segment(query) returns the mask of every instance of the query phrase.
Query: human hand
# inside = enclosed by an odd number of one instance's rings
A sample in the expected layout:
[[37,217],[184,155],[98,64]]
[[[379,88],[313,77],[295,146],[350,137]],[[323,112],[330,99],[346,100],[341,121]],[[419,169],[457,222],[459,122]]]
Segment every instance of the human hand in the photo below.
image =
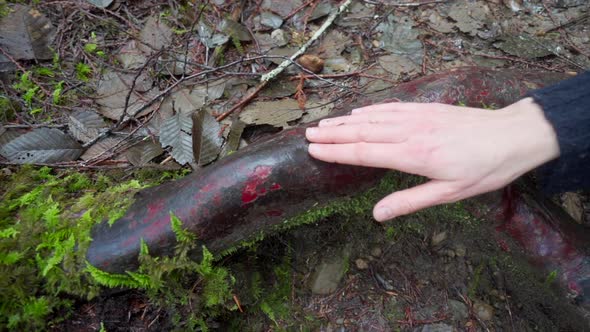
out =
[[317,127],[307,129],[306,136],[310,143],[309,152],[313,157],[327,162],[393,169],[427,177],[431,181],[415,187],[392,193],[377,203],[373,211],[374,218],[380,222],[435,205],[453,202],[503,187],[526,172],[559,156],[559,147],[554,129],[544,116],[542,109],[529,97],[516,103],[496,111],[439,104],[393,103],[374,105],[354,110],[352,115],[322,120]]

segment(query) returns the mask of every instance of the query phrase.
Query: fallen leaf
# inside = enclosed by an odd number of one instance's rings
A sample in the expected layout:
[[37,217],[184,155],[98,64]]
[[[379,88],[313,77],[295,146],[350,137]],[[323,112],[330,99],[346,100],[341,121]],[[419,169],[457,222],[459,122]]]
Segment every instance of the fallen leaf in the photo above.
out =
[[123,68],[128,69],[134,69],[141,68],[147,61],[147,57],[139,48],[136,40],[131,40],[121,48],[117,57],[121,64]]
[[152,54],[171,45],[173,33],[171,29],[163,22],[161,20],[159,15],[154,15],[149,18],[140,33],[139,38],[141,42],[138,46],[140,50],[146,54]]
[[[56,31],[49,20],[37,10],[27,6],[16,4],[10,7],[11,12],[0,20],[0,47],[9,54],[16,60],[45,60],[53,58],[53,53],[50,47],[51,43],[55,37]],[[15,65],[0,52],[0,71],[13,70]]]
[[161,108],[167,110],[172,110],[186,114],[190,114],[202,108],[206,103],[222,97],[225,90],[225,80],[216,80],[206,84],[196,85],[190,88],[183,88],[176,91],[166,98],[162,104]]
[[82,152],[82,147],[74,140],[59,130],[52,128],[36,128],[29,132],[19,136],[9,142],[0,148],[0,154],[12,162],[20,164],[35,163],[52,163],[76,160]]
[[150,161],[163,153],[164,151],[160,145],[160,144],[152,142],[151,140],[147,140],[139,143],[127,150],[124,154],[128,161],[135,166],[143,166],[147,165]]
[[361,1],[354,1],[350,6],[346,14],[345,15],[341,15],[335,20],[335,24],[342,27],[355,27],[370,21],[374,20],[375,10],[375,6],[368,7]]
[[221,150],[223,143],[223,138],[221,134],[221,125],[207,111],[203,110],[192,114],[192,140],[193,152],[194,158],[199,166],[204,166],[214,161],[218,156]]
[[403,55],[407,56],[413,61],[421,64],[423,56],[423,47],[422,43],[418,38],[420,32],[418,29],[414,29],[415,22],[408,17],[404,17],[398,18],[393,15],[389,15],[386,20],[375,29],[383,33],[382,34],[380,42],[380,47],[394,54]]
[[241,137],[246,126],[246,124],[239,120],[234,120],[230,128],[228,137],[221,154],[222,157],[229,154],[234,151],[237,151],[240,145]]
[[329,74],[332,73],[345,72],[349,72],[352,70],[352,66],[350,62],[345,58],[341,56],[337,56],[335,57],[326,59],[325,62],[324,66],[325,66],[324,72]]
[[229,39],[228,35],[214,33],[210,27],[203,23],[199,23],[198,29],[199,39],[207,48],[214,48],[218,46],[226,43]]
[[[127,106],[127,115],[131,115],[144,106],[149,101],[154,98],[159,94],[159,90],[151,87],[151,80],[145,76],[137,79],[135,89],[130,93],[130,89],[135,75],[118,73],[113,71],[106,71],[103,75],[98,84],[96,101],[100,106],[98,112],[104,116],[114,120],[119,120],[124,113],[126,99],[129,94],[129,99]],[[136,117],[146,116],[158,106],[154,105],[136,115]],[[143,91],[148,91],[145,93],[139,93]]]
[[299,108],[297,101],[293,99],[285,99],[281,100],[256,102],[249,105],[239,114],[239,119],[249,125],[260,125],[265,124],[277,127],[288,127],[288,122],[300,119],[303,113]]
[[189,115],[181,112],[179,112],[170,118],[164,121],[160,129],[160,143],[163,148],[169,146],[172,148],[171,153],[172,157],[179,163],[184,166],[187,163],[191,163],[194,161],[193,154],[191,133],[192,125],[192,121]]
[[454,20],[456,25],[460,31],[475,36],[478,30],[484,26],[488,20],[488,15],[490,11],[487,5],[473,2],[455,2],[450,9],[448,14],[450,18]]
[[258,94],[262,97],[271,98],[282,98],[290,96],[294,94],[297,86],[297,82],[289,79],[281,79],[273,81],[273,84],[268,85]]
[[351,38],[341,32],[337,30],[332,30],[326,34],[321,41],[320,45],[318,49],[318,54],[325,58],[335,57],[340,56],[347,46],[351,44]]
[[522,34],[524,35],[509,35],[502,37],[502,41],[492,44],[496,47],[509,54],[528,59],[532,59],[554,54],[559,52],[559,46],[548,40],[537,39],[531,36]]
[[428,25],[433,29],[439,32],[444,33],[448,33],[453,31],[453,24],[452,24],[446,19],[441,16],[440,15],[437,11],[433,10],[431,14],[428,18]]
[[312,122],[325,117],[329,115],[334,106],[334,102],[329,102],[318,100],[314,100],[312,101],[308,101],[305,106],[306,106],[305,114],[301,117],[301,123],[307,123]]
[[115,149],[116,146],[120,146],[121,142],[121,138],[110,137],[106,137],[101,139],[88,148],[80,158],[85,161],[91,160],[100,157],[104,157],[113,160],[127,162],[126,157],[116,152]]
[[102,117],[100,117],[97,113],[86,110],[81,111],[69,115],[68,120],[68,127],[73,137],[77,140],[86,143],[90,141],[100,134],[102,130],[106,129],[107,126]]
[[395,80],[399,78],[402,73],[412,74],[418,71],[419,66],[406,56],[393,54],[379,57],[378,60],[380,66],[388,72],[392,74],[391,79]]

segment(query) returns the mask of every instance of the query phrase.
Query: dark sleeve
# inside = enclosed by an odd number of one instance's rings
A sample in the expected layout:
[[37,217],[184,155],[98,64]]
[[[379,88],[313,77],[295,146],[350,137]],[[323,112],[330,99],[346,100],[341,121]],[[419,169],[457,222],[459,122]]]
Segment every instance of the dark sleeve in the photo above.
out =
[[540,168],[538,173],[541,186],[546,193],[550,194],[585,189],[590,189],[590,71],[589,71],[549,87],[533,91],[529,94],[543,109],[546,117],[553,126],[556,132],[560,149],[560,157]]

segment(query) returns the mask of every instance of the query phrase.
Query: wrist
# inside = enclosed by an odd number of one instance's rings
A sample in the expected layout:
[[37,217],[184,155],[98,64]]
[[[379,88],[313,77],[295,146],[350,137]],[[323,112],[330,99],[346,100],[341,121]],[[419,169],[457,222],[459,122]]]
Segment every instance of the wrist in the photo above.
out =
[[552,125],[546,118],[542,109],[532,98],[528,97],[508,106],[502,110],[510,114],[512,125],[512,132],[515,140],[511,143],[515,146],[515,153],[513,157],[522,160],[523,173],[559,157],[560,152],[556,133]]

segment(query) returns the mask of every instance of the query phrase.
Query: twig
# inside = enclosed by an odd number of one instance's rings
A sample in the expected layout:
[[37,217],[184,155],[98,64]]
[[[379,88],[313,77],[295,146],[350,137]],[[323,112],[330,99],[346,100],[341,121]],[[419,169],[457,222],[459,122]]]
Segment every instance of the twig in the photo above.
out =
[[[544,31],[543,30],[543,34],[546,34],[559,29],[569,27],[567,26],[575,25],[586,19],[590,18],[590,13],[586,13],[586,14],[581,15],[570,20],[562,24],[557,25]],[[558,24],[555,21],[554,24]]]
[[257,87],[251,94],[244,98],[236,104],[229,110],[216,117],[217,122],[218,121],[222,121],[224,119],[236,110],[241,107],[248,103],[265,87],[269,81],[265,81],[261,83],[257,86]]
[[315,1],[316,0],[311,0],[307,2],[294,9],[294,10],[282,19],[285,21],[289,19],[301,10],[309,5]]
[[338,10],[330,14],[330,15],[322,25],[302,47],[294,54],[287,60],[283,61],[279,66],[270,72],[262,76],[261,83],[269,81],[273,79],[278,75],[301,55],[305,53],[308,47],[320,37],[334,21],[338,15],[344,11],[351,4],[352,0],[346,0],[343,4],[338,7]]
[[[583,55],[587,57],[590,57],[590,55],[586,53],[586,52],[582,50],[576,45],[573,42],[569,37],[569,36],[566,30],[561,27],[558,28],[565,40],[574,50]],[[545,0],[542,0],[542,4],[550,19],[556,26],[560,24],[558,22],[555,18],[548,7]],[[565,57],[566,60],[570,61],[575,65],[582,69],[587,69],[582,66],[566,58]],[[551,49],[550,50],[551,52],[560,57],[563,58],[563,56],[559,54],[558,54]]]

